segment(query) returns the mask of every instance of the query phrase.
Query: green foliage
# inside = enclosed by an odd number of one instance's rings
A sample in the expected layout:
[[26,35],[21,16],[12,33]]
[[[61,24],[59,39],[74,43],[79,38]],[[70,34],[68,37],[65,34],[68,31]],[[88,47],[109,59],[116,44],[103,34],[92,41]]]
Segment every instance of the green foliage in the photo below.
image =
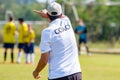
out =
[[[117,42],[120,32],[120,25],[119,21],[120,17],[119,13],[120,11],[120,5],[112,6],[107,6],[103,4],[99,4],[100,2],[102,3],[105,1],[103,0],[97,0],[93,3],[95,4],[90,4],[78,5],[78,4],[76,5],[79,16],[79,17],[83,19],[88,29],[88,32],[90,40],[98,41],[99,40],[109,40],[111,42],[114,37]],[[72,13],[70,14],[68,15],[70,15],[74,14]],[[72,20],[75,18],[71,18]],[[78,0],[75,1],[79,2]],[[120,0],[115,0],[118,1]],[[94,5],[97,4],[99,5]],[[71,17],[73,16],[68,16]],[[84,2],[83,0],[82,2]]]
[[[95,0],[95,2],[87,4],[86,1],[88,0],[56,0],[62,5],[64,5],[65,10],[65,14],[69,17],[72,23],[74,29],[77,25],[77,22],[76,22],[74,14],[73,15],[72,5],[70,5],[71,2],[75,3],[74,5],[76,6],[78,14],[78,16],[84,20],[86,27],[87,25],[88,33],[90,40],[94,41],[103,40],[107,40],[112,41],[112,38],[115,38],[116,42],[119,39],[120,35],[120,22],[119,24],[120,18],[120,14],[119,16],[120,10],[120,5],[112,6],[107,6],[104,4],[105,0]],[[34,9],[40,10],[47,7],[45,3],[38,3],[34,0],[9,0],[9,3],[8,0],[0,0],[0,20],[5,20],[5,15],[7,10],[8,10],[12,11],[14,16],[16,20],[20,17],[22,17],[26,20],[33,20],[31,21],[38,20],[44,20],[34,13],[33,12]],[[118,1],[120,0],[110,0],[114,2]],[[103,4],[100,4],[101,3]]]
[[12,11],[15,18],[16,19],[20,17],[22,17],[26,20],[42,20],[38,17],[39,16],[34,13],[33,12],[34,9],[40,10],[44,8],[45,8],[46,5],[45,4],[41,4],[37,3],[34,1],[28,2],[24,0],[9,0],[9,2],[8,4],[8,0],[0,0],[0,11],[4,11],[1,13],[0,14],[3,16],[0,16],[2,21],[3,20],[6,19],[4,17],[6,13],[7,9],[8,10]]

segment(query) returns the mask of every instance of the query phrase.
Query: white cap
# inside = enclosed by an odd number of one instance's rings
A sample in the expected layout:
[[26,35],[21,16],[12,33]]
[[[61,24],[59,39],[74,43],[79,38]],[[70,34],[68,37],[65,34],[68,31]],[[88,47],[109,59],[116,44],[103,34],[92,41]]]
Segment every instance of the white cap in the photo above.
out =
[[58,16],[62,14],[62,8],[60,4],[56,2],[52,2],[50,3],[49,3],[47,8],[48,12],[49,15],[52,16]]

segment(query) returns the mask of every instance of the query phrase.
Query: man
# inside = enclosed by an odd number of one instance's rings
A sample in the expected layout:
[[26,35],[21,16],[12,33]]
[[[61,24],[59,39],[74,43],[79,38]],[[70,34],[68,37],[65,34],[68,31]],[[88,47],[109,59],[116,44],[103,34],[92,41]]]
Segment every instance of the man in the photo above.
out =
[[20,63],[21,62],[22,50],[24,50],[24,46],[27,41],[27,39],[28,27],[26,23],[24,23],[24,19],[23,18],[19,18],[18,20],[20,25],[20,27],[18,31],[19,35],[18,36],[18,47],[19,51],[18,54],[17,63]]
[[32,28],[32,24],[28,24],[28,35],[27,36],[28,40],[26,44],[25,45],[25,49],[24,50],[26,54],[25,57],[26,55],[26,64],[33,64],[34,62],[34,45],[35,37],[35,33],[33,29]]
[[85,45],[87,53],[88,56],[92,55],[91,54],[89,50],[87,42],[88,42],[87,36],[86,32],[87,34],[87,30],[84,24],[83,23],[82,19],[81,18],[78,22],[78,25],[75,30],[75,33],[79,35],[79,40],[78,38],[79,42],[78,45],[79,55],[80,53],[80,47],[82,43],[82,41]]
[[39,74],[44,67],[45,67],[48,61],[49,65],[49,75],[48,80],[82,80],[81,75],[81,71],[79,62],[78,57],[78,51],[75,37],[74,32],[72,28],[71,23],[68,17],[64,16],[62,16],[62,10],[61,5],[55,2],[53,2],[48,5],[47,11],[44,10],[40,12],[36,11],[35,12],[39,13],[42,17],[47,18],[49,18],[50,22],[49,27],[43,30],[42,33],[40,46],[41,52],[41,57],[37,66],[33,73],[34,78],[36,79],[40,78],[40,76]]
[[11,63],[14,63],[14,51],[13,53],[14,50],[15,38],[16,26],[15,26],[13,17],[11,17],[10,16],[9,21],[4,27],[4,46],[5,50],[4,55],[4,63],[6,63],[7,53],[8,48],[12,49],[11,50]]

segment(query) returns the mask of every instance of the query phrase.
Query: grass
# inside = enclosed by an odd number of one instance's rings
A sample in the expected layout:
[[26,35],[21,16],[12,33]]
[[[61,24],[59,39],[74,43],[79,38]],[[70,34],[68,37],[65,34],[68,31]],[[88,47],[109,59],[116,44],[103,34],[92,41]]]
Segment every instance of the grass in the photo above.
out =
[[[104,54],[94,54],[90,57],[85,54],[81,54],[83,55],[79,56],[80,64],[81,64],[83,80],[119,80],[120,78],[120,55]],[[36,66],[40,56],[40,53],[39,48],[36,47],[35,50],[35,56],[36,54],[35,60],[35,64],[33,65],[29,65],[25,64],[25,60],[23,55],[22,59],[22,63],[20,64],[11,64],[10,61],[10,54],[8,54],[7,58],[7,63],[5,64],[1,63],[3,62],[3,52],[4,52],[2,48],[0,48],[0,53],[1,51],[0,56],[0,80],[35,80],[32,75],[32,73]],[[47,80],[47,72],[48,68],[46,65],[46,67],[41,73],[42,76],[40,80]],[[16,59],[17,53],[17,49],[15,49],[15,61]]]
[[83,80],[119,80],[120,78],[119,74],[120,70],[120,66],[119,62],[120,58],[120,55],[111,55],[107,54],[109,55],[103,54],[94,54],[90,57],[86,57],[88,56],[83,55],[80,57],[80,61],[83,74]]

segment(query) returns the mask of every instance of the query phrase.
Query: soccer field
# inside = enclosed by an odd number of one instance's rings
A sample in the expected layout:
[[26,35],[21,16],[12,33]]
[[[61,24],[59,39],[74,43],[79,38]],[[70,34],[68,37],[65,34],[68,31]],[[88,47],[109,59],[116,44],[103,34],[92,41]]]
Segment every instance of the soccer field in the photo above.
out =
[[[87,56],[86,54],[82,54],[79,58],[81,64],[83,80],[120,80],[120,55],[104,54],[92,54],[92,56]],[[22,63],[20,64],[11,64],[10,61],[10,54],[8,54],[7,59],[7,63],[5,64],[1,63],[3,62],[3,50],[4,49],[0,48],[0,53],[1,51],[0,56],[0,80],[35,80],[32,75],[32,72],[36,66],[39,59],[40,53],[39,48],[35,48],[35,64],[33,65],[29,65],[25,64],[25,63],[24,54],[22,58]],[[47,71],[48,67],[46,65],[46,68],[41,72],[41,76],[42,76],[40,80],[47,80]],[[15,62],[16,60],[17,54],[17,50],[15,50]]]

